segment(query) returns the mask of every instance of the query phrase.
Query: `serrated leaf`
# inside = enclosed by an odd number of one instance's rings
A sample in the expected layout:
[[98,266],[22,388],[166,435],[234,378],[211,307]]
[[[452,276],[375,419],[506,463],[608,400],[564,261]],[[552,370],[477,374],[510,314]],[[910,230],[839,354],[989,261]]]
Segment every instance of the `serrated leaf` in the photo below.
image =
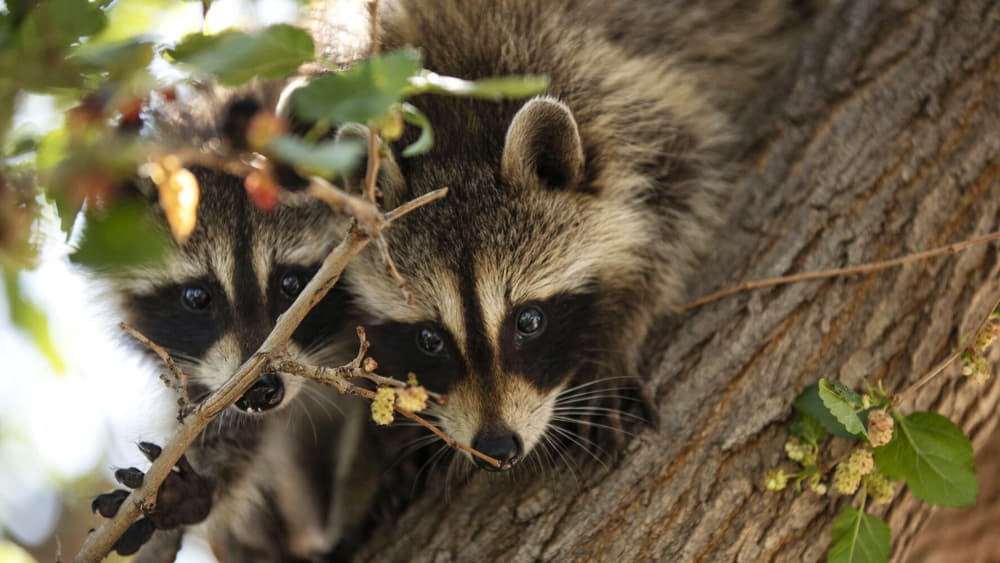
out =
[[847,432],[857,436],[862,436],[866,435],[865,427],[857,412],[861,405],[861,398],[853,391],[838,382],[821,379],[818,385],[818,391],[820,399],[826,408],[843,426]]
[[365,149],[363,143],[353,141],[327,142],[316,144],[310,144],[291,136],[282,136],[274,139],[269,145],[270,152],[280,160],[292,165],[311,175],[316,175],[328,178],[345,175],[353,171],[360,161]]
[[425,70],[410,80],[410,84],[406,91],[407,96],[428,93],[443,94],[494,100],[527,98],[542,93],[549,86],[549,80],[547,76],[530,75],[486,78],[472,81],[448,76],[444,76]]
[[252,33],[230,30],[213,35],[197,33],[186,36],[172,49],[166,51],[169,57],[200,72],[216,76],[220,83],[227,85],[241,85],[258,76],[265,79],[275,79],[292,73],[302,64],[314,58],[314,44],[311,35],[302,29],[286,24],[276,24]]
[[815,417],[800,412],[796,416],[789,428],[790,433],[805,442],[811,444],[816,444],[826,436],[827,432]]
[[53,369],[58,373],[63,373],[65,365],[52,340],[46,315],[23,296],[17,271],[7,267],[3,267],[3,279],[6,297],[13,324],[23,330],[33,341],[39,350],[48,360]]
[[434,141],[433,130],[429,119],[418,109],[412,105],[404,102],[401,106],[402,117],[405,121],[420,128],[421,132],[420,136],[415,142],[403,149],[402,156],[409,157],[425,154],[433,147]]
[[108,211],[88,214],[85,225],[84,236],[78,248],[70,257],[73,262],[97,269],[111,269],[144,264],[155,263],[163,257],[169,245],[169,238],[164,231],[155,224],[149,214],[144,203],[131,200],[120,200]]
[[883,520],[847,505],[834,523],[832,529],[833,542],[827,554],[827,563],[882,563],[887,562],[891,547],[891,534],[889,526]]
[[916,412],[905,417],[895,416],[895,431],[892,439],[888,444],[872,449],[878,469],[891,479],[905,479],[910,490],[915,497],[937,506],[969,506],[974,504],[978,489],[971,443],[961,430],[947,418],[939,414],[927,412]]
[[419,70],[422,63],[419,52],[412,49],[402,49],[358,63],[350,69],[341,73],[326,75],[295,91],[293,95],[293,107],[296,116],[307,121],[329,120],[335,123],[345,123],[350,122],[365,123],[386,113],[392,105],[400,101],[410,78]]
[[858,440],[857,436],[849,432],[829,411],[820,398],[818,384],[812,384],[805,388],[793,404],[794,409],[799,412],[810,416],[817,420],[828,432],[838,437],[851,440]]

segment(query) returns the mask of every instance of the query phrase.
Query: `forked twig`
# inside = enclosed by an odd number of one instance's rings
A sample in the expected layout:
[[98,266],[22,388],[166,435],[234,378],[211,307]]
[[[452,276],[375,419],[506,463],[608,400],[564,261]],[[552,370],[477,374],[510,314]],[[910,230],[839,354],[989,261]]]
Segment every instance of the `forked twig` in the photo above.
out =
[[984,328],[991,318],[994,312],[1000,305],[1000,299],[998,299],[972,332],[964,338],[956,350],[913,384],[894,396],[893,403],[897,404],[903,400],[910,394],[918,390],[928,383],[942,372],[952,363],[960,357],[965,351],[969,349],[971,343],[975,341],[977,335]]
[[169,354],[164,349],[137,330],[124,322],[120,322],[118,326],[121,330],[125,332],[145,346],[158,356],[173,376],[174,379],[172,387],[185,394],[183,396],[187,401],[186,390],[189,379],[187,374],[180,368]]
[[294,331],[312,308],[320,301],[339,279],[345,267],[367,244],[395,219],[410,211],[444,196],[448,190],[439,190],[419,197],[400,212],[381,215],[372,231],[363,227],[364,222],[359,221],[357,226],[349,230],[343,241],[328,255],[316,273],[293,303],[278,319],[276,325],[260,347],[226,382],[192,410],[183,420],[146,473],[141,487],[134,489],[121,505],[116,515],[106,521],[95,531],[89,535],[73,562],[97,562],[104,558],[127,527],[140,515],[143,505],[154,498],[160,486],[182,454],[207,425],[226,408],[238,400],[254,383],[272,358],[282,355]]

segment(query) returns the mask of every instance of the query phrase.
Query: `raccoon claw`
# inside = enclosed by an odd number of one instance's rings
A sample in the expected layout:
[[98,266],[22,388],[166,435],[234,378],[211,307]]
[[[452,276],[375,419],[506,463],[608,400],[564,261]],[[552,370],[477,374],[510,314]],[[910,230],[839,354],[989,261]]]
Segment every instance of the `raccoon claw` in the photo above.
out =
[[162,451],[162,448],[155,444],[148,442],[140,442],[138,445],[139,450],[144,454],[147,459],[151,462],[155,461],[158,458]]
[[[160,486],[154,507],[143,509],[145,516],[132,524],[115,544],[114,549],[121,555],[131,555],[150,539],[156,530],[169,530],[182,526],[196,524],[207,518],[212,506],[212,484],[195,471],[185,456],[181,456],[174,468]],[[106,518],[113,518],[129,494],[128,490],[119,489],[97,496],[91,504],[92,511]],[[115,477],[125,487],[134,489],[142,486],[145,474],[137,468],[131,467],[116,470]],[[162,452],[162,448],[149,442],[141,442],[138,449],[151,461],[155,461]]]
[[126,556],[134,554],[141,548],[141,546],[150,540],[155,530],[153,523],[148,518],[142,518],[129,526],[113,546],[113,550],[117,551],[119,555]]
[[122,503],[129,494],[129,491],[118,489],[109,493],[98,495],[92,502],[91,508],[92,512],[100,514],[103,518],[113,518],[116,514]]
[[208,516],[212,505],[212,484],[194,471],[184,455],[178,461],[174,471],[170,473],[162,485],[158,493],[155,507],[147,513],[147,517],[153,522],[157,529],[169,529],[199,523]]
[[127,469],[119,469],[115,471],[115,477],[118,482],[127,487],[133,489],[141,487],[144,479],[144,473],[135,467],[131,467]]

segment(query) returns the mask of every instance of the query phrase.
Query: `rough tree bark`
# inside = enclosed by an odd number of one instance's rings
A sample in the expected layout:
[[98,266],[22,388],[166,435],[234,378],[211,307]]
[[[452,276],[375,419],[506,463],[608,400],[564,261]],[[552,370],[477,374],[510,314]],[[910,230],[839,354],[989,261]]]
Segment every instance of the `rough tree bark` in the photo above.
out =
[[[792,401],[805,385],[830,376],[853,386],[882,377],[890,390],[902,390],[947,356],[1000,295],[998,245],[992,244],[871,275],[794,284],[730,297],[684,315],[663,320],[648,344],[648,367],[663,418],[661,431],[642,430],[620,462],[606,469],[595,463],[582,464],[579,480],[559,469],[565,477],[529,480],[478,476],[446,497],[431,490],[404,514],[390,535],[379,533],[361,557],[382,560],[741,560],[811,561],[821,559],[829,543],[829,527],[846,498],[763,491],[763,470],[780,463]],[[1000,228],[1000,3],[992,0],[837,1],[821,14],[793,63],[774,84],[774,94],[747,112],[751,138],[739,151],[748,167],[735,192],[732,214],[693,291],[698,295],[743,281],[880,260],[954,242]],[[916,394],[908,409],[938,411],[954,419],[980,447],[994,427],[1000,388],[995,379],[983,389],[966,382],[953,366]],[[886,515],[893,529],[893,559],[903,560],[932,511],[905,493],[875,512]]]

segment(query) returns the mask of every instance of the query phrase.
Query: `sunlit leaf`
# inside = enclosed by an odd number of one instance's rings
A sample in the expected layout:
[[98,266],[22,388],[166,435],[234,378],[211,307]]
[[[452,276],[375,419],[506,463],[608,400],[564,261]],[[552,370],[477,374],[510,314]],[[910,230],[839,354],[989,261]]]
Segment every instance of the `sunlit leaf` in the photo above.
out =
[[353,171],[360,161],[365,149],[362,143],[353,141],[327,142],[316,144],[307,143],[295,137],[289,136],[281,136],[274,139],[270,144],[271,153],[282,161],[292,165],[309,175],[316,175],[328,178],[345,175]]
[[858,412],[862,405],[860,397],[857,393],[836,381],[821,379],[819,383],[818,390],[820,399],[829,412],[840,422],[849,433],[857,436],[866,435],[865,426],[858,414]]
[[357,122],[363,123],[384,115],[393,105],[401,100],[404,88],[421,66],[420,52],[410,49],[402,49],[361,62],[344,72],[324,76],[297,90],[293,95],[293,106],[296,116],[308,121],[327,119],[335,123]]
[[3,279],[7,302],[10,310],[11,321],[31,338],[39,350],[48,360],[55,371],[60,373],[64,371],[65,365],[52,340],[46,315],[24,296],[21,289],[17,271],[8,267],[3,267]]
[[421,132],[420,136],[415,142],[403,149],[402,154],[405,157],[411,157],[426,153],[433,147],[434,141],[433,130],[429,119],[413,105],[404,102],[401,108],[402,114],[405,121],[420,128]]
[[832,532],[833,542],[827,554],[827,563],[882,563],[887,562],[891,547],[891,535],[889,526],[879,518],[858,510],[847,504],[833,525]]
[[72,261],[94,268],[110,269],[136,265],[154,263],[162,258],[169,244],[169,238],[164,231],[156,225],[147,210],[147,204],[133,200],[121,200],[107,210],[88,214],[83,238],[79,247],[71,256]]
[[409,96],[426,93],[443,94],[465,97],[470,97],[494,100],[527,98],[544,92],[550,83],[547,76],[531,75],[488,78],[477,80],[466,80],[448,76],[444,76],[425,70],[411,79],[405,94]]
[[857,436],[848,431],[831,413],[820,398],[818,384],[813,384],[806,387],[793,404],[794,409],[799,412],[810,416],[817,420],[822,426],[822,427],[835,436],[851,440],[856,440]]
[[140,35],[158,31],[167,13],[172,9],[176,9],[177,4],[171,0],[116,0],[107,13],[108,25],[90,43],[97,45],[117,42],[133,38]]
[[301,64],[314,58],[314,44],[311,35],[302,29],[286,24],[276,24],[255,32],[246,32],[231,30],[212,35],[198,33],[187,36],[167,53],[173,60],[191,67],[200,72],[216,76],[221,83],[228,85],[237,85],[245,83],[255,77],[270,79],[282,77],[294,72]]
[[969,506],[974,504],[978,490],[971,443],[961,430],[947,418],[937,413],[917,412],[904,417],[895,416],[895,431],[889,444],[872,449],[878,469],[891,479],[906,479],[907,485],[914,496],[931,504],[942,506]]

